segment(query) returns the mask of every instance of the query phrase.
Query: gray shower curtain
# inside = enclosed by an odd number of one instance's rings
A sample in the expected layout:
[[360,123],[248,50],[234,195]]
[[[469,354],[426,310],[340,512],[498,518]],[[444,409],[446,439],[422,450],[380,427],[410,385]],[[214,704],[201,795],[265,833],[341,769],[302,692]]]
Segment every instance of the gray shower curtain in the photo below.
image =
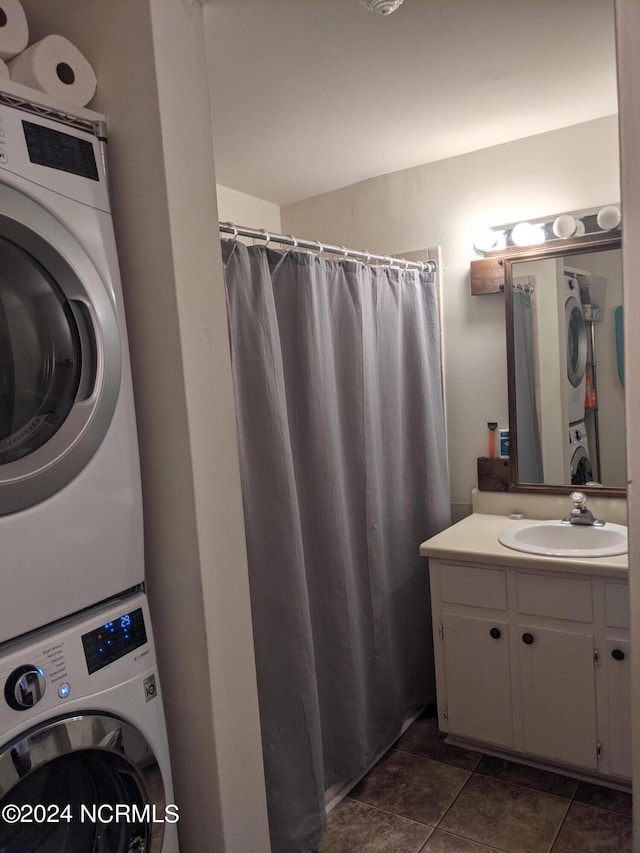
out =
[[516,408],[518,471],[518,480],[527,483],[542,483],[544,479],[540,433],[536,400],[533,341],[532,304],[530,293],[517,289],[512,293],[514,331]]
[[396,736],[407,713],[435,699],[427,564],[418,557],[418,544],[450,523],[441,377],[439,325],[435,286],[424,273],[370,267],[354,262],[329,260],[301,252],[284,252],[223,240],[223,251],[249,568],[261,724],[272,848],[275,853],[302,853],[316,848],[324,828],[324,789],[359,776]]

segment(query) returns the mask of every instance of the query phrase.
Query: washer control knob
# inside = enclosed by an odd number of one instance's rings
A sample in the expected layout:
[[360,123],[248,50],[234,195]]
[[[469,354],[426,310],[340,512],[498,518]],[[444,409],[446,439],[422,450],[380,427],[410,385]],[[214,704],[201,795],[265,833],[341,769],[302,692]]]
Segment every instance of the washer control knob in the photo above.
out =
[[42,698],[45,692],[46,686],[45,674],[41,668],[35,665],[23,665],[14,670],[7,679],[5,684],[4,693],[7,704],[15,710],[26,710],[36,705]]

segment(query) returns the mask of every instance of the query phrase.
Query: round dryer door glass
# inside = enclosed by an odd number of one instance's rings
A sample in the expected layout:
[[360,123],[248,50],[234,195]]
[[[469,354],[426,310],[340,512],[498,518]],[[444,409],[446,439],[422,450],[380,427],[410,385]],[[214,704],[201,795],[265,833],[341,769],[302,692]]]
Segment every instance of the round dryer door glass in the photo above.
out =
[[61,290],[42,266],[22,248],[0,236],[0,464],[9,463],[31,453],[51,438],[66,418],[76,398],[82,372],[80,335],[73,309]]
[[580,304],[574,299],[567,301],[567,376],[574,387],[579,387],[585,376],[587,353],[587,336],[584,318]]
[[67,228],[33,199],[0,183],[0,516],[33,506],[60,491],[87,465],[105,436],[115,411],[120,387],[122,354],[116,309],[108,285],[81,244]]

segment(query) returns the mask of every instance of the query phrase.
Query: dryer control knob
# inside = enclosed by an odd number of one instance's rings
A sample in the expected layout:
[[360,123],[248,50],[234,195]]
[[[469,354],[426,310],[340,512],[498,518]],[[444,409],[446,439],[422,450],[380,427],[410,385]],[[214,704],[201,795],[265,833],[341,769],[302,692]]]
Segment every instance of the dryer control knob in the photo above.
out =
[[6,680],[4,694],[8,705],[15,710],[26,710],[36,705],[43,697],[46,687],[46,680],[43,670],[35,665],[23,665],[14,670]]

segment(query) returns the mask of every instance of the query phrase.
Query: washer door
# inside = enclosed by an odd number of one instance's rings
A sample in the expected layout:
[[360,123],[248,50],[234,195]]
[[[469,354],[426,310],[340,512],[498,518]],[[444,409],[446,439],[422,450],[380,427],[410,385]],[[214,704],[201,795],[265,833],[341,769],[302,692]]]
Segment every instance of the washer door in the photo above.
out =
[[24,194],[0,184],[0,514],[7,514],[34,505],[60,490],[85,466],[103,439],[113,416],[120,386],[121,352],[116,313],[105,284],[82,246],[58,220]]
[[161,853],[164,835],[165,797],[161,773],[156,759],[146,740],[137,729],[116,717],[96,713],[67,717],[51,721],[23,735],[20,739],[0,748],[0,848],[0,853],[133,853]]
[[585,485],[594,480],[591,461],[585,448],[579,445],[573,453],[571,460],[571,470],[570,472],[572,485]]
[[577,389],[584,380],[587,360],[587,332],[581,304],[575,296],[571,295],[567,299],[565,305],[565,313],[567,332],[567,376],[572,386]]

